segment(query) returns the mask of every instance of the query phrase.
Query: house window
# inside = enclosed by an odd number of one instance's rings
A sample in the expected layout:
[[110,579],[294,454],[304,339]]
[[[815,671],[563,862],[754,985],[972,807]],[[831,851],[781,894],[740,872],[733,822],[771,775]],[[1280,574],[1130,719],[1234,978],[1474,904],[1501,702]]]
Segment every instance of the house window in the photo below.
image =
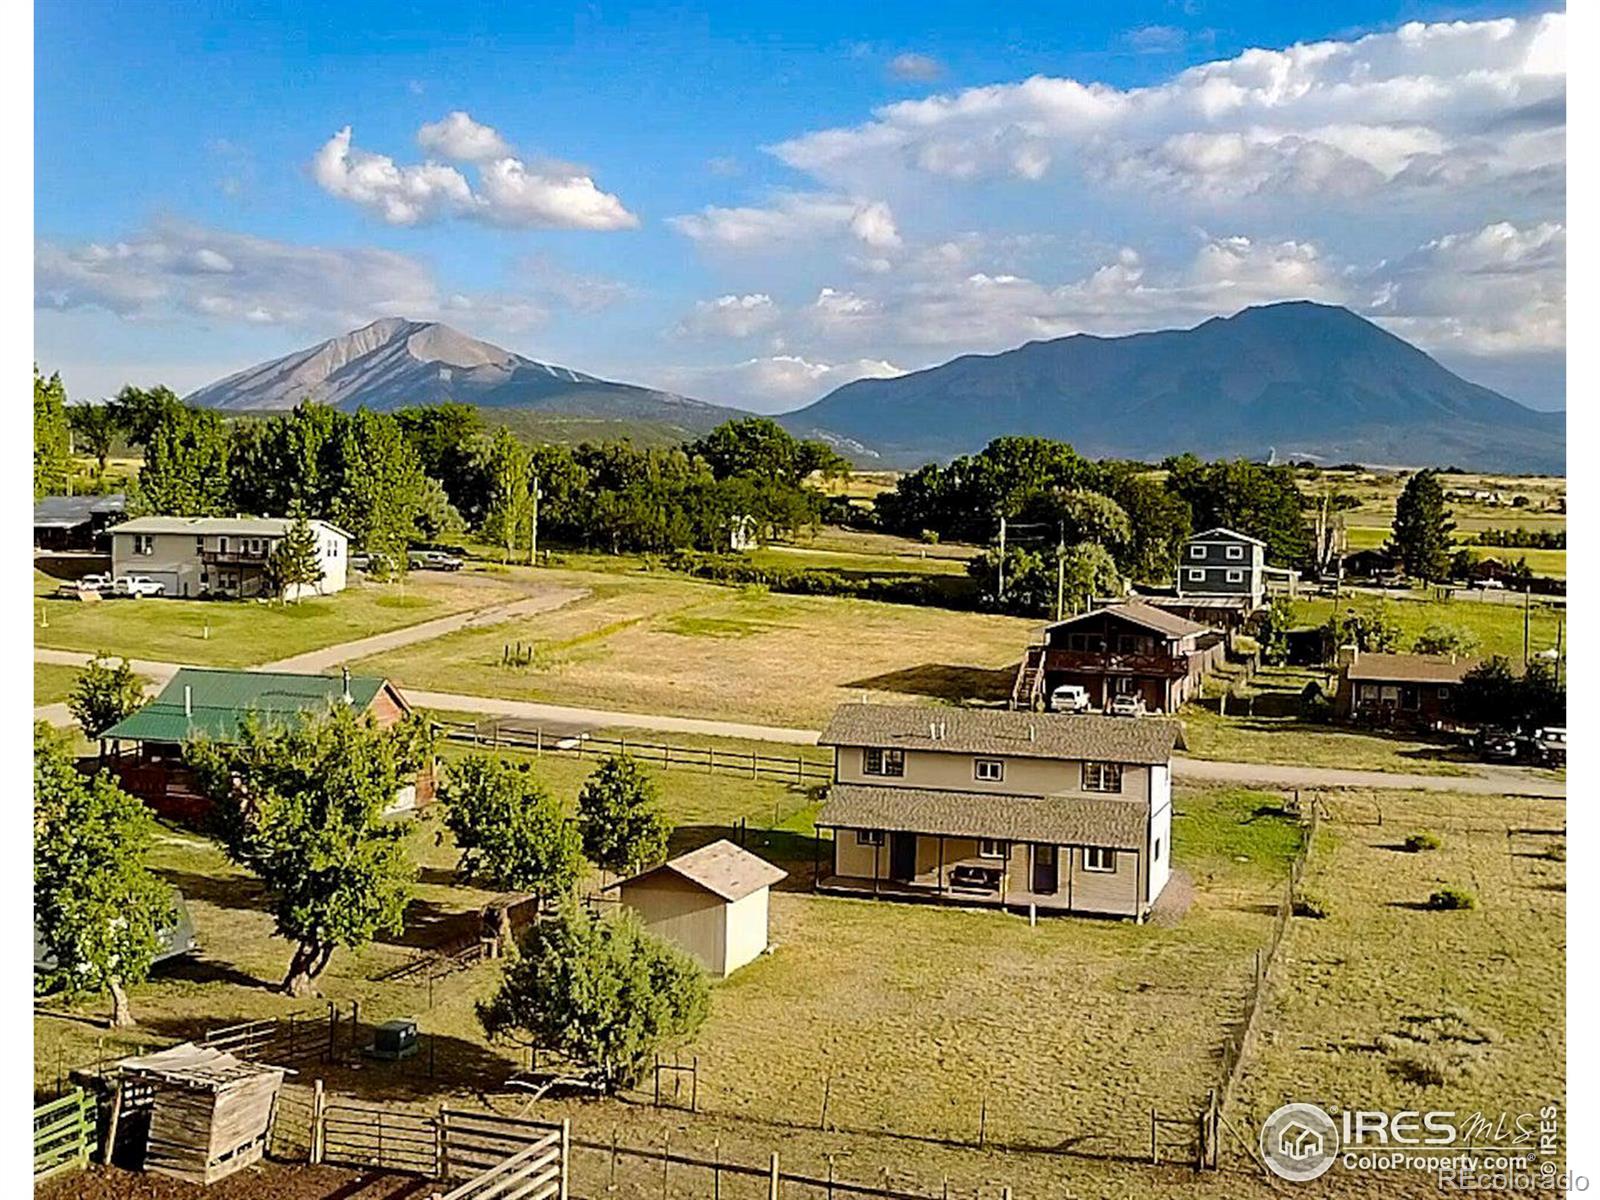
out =
[[1120,793],[1122,789],[1123,764],[1106,762],[1085,762],[1082,766],[1082,790],[1086,791],[1108,793]]
[[195,551],[197,555],[204,552],[204,536],[197,536],[195,539]]
[[1227,582],[1232,583],[1238,583],[1243,581],[1243,571],[1239,569],[1229,569],[1226,574]]
[[1230,545],[1226,547],[1226,557],[1231,560],[1241,560],[1244,555],[1244,547],[1236,545]]
[[224,554],[228,553],[229,549],[229,539],[225,536],[219,536],[218,541],[218,552]]
[[1187,573],[1189,581],[1203,583],[1206,577],[1206,571],[1202,568],[1197,569],[1189,569]]
[[1160,861],[1162,843],[1160,838],[1155,838],[1153,846],[1152,861]]
[[1205,548],[1198,544],[1194,544],[1189,547],[1189,554],[1192,559],[1203,559],[1205,556]]
[[884,830],[857,830],[856,835],[857,844],[870,847],[881,847],[884,843]]
[[1437,699],[1444,700],[1449,698],[1449,688],[1442,686],[1437,689]]
[[1114,873],[1116,869],[1115,851],[1107,848],[1097,847],[1085,847],[1083,851],[1083,865],[1085,870],[1091,872]]
[[145,534],[135,534],[133,544],[134,554],[142,556],[153,556],[153,535]]
[[978,845],[978,853],[981,858],[994,859],[1003,859],[1007,857],[1008,845],[1005,841],[994,839],[980,839]]
[[869,775],[892,777],[902,777],[904,773],[904,751],[897,749],[868,748],[864,752],[863,773]]
[[1001,782],[1004,777],[1004,764],[1002,760],[996,759],[983,759],[975,759],[974,768],[974,778],[980,781],[993,782]]

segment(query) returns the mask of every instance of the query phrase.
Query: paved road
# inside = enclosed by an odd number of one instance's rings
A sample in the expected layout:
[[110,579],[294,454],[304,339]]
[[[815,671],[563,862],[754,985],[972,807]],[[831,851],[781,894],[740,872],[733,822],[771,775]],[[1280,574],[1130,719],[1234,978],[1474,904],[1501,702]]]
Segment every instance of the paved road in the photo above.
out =
[[1491,795],[1512,795],[1565,798],[1565,782],[1541,777],[1522,769],[1477,764],[1470,768],[1480,773],[1468,776],[1448,776],[1304,766],[1205,760],[1176,756],[1173,762],[1174,779],[1190,783],[1219,783],[1276,788],[1345,788],[1426,790]]

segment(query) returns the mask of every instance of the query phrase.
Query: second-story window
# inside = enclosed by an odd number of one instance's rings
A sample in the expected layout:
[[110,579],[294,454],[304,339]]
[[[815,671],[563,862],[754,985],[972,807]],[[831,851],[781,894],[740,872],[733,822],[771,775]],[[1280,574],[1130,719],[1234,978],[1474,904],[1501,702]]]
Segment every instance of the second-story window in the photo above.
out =
[[864,752],[863,773],[868,775],[900,777],[904,776],[904,751],[897,749],[867,748]]
[[976,780],[988,782],[1001,782],[1004,778],[1004,760],[979,758],[974,761],[974,776]]
[[1227,582],[1234,583],[1238,583],[1243,581],[1243,571],[1240,569],[1229,569],[1227,572]]
[[134,553],[141,556],[153,556],[153,535],[145,534],[135,534],[134,539]]
[[1207,574],[1203,568],[1197,569],[1188,569],[1188,577],[1191,582],[1204,582]]
[[1189,554],[1192,559],[1203,559],[1206,555],[1206,551],[1204,546],[1197,544],[1192,544],[1189,548]]
[[1091,792],[1120,793],[1122,789],[1123,768],[1121,763],[1101,762],[1084,762],[1082,766],[1082,790]]
[[1241,560],[1244,556],[1244,547],[1237,545],[1230,545],[1226,547],[1226,557],[1231,560]]

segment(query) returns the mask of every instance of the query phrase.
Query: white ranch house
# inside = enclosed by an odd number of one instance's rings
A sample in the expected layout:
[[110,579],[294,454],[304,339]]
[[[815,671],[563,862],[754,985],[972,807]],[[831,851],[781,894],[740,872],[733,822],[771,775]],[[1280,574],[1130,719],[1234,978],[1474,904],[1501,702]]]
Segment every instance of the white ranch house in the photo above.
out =
[[[290,518],[146,516],[121,523],[111,529],[113,574],[145,576],[164,585],[164,596],[178,598],[223,597],[244,598],[267,594],[267,563],[273,551],[296,523]],[[288,599],[336,593],[346,588],[349,534],[325,521],[311,519],[308,523],[316,538],[318,559],[324,575],[318,585],[292,587]]]

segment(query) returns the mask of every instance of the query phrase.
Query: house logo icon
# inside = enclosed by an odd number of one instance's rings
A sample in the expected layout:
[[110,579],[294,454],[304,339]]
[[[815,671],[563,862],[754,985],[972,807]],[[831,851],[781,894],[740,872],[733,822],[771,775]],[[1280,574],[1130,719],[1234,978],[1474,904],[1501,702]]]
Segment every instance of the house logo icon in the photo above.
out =
[[1327,1171],[1336,1157],[1339,1143],[1337,1125],[1320,1106],[1302,1103],[1291,1103],[1278,1108],[1261,1127],[1260,1148],[1266,1165],[1275,1174],[1284,1179],[1298,1182],[1316,1179]]

